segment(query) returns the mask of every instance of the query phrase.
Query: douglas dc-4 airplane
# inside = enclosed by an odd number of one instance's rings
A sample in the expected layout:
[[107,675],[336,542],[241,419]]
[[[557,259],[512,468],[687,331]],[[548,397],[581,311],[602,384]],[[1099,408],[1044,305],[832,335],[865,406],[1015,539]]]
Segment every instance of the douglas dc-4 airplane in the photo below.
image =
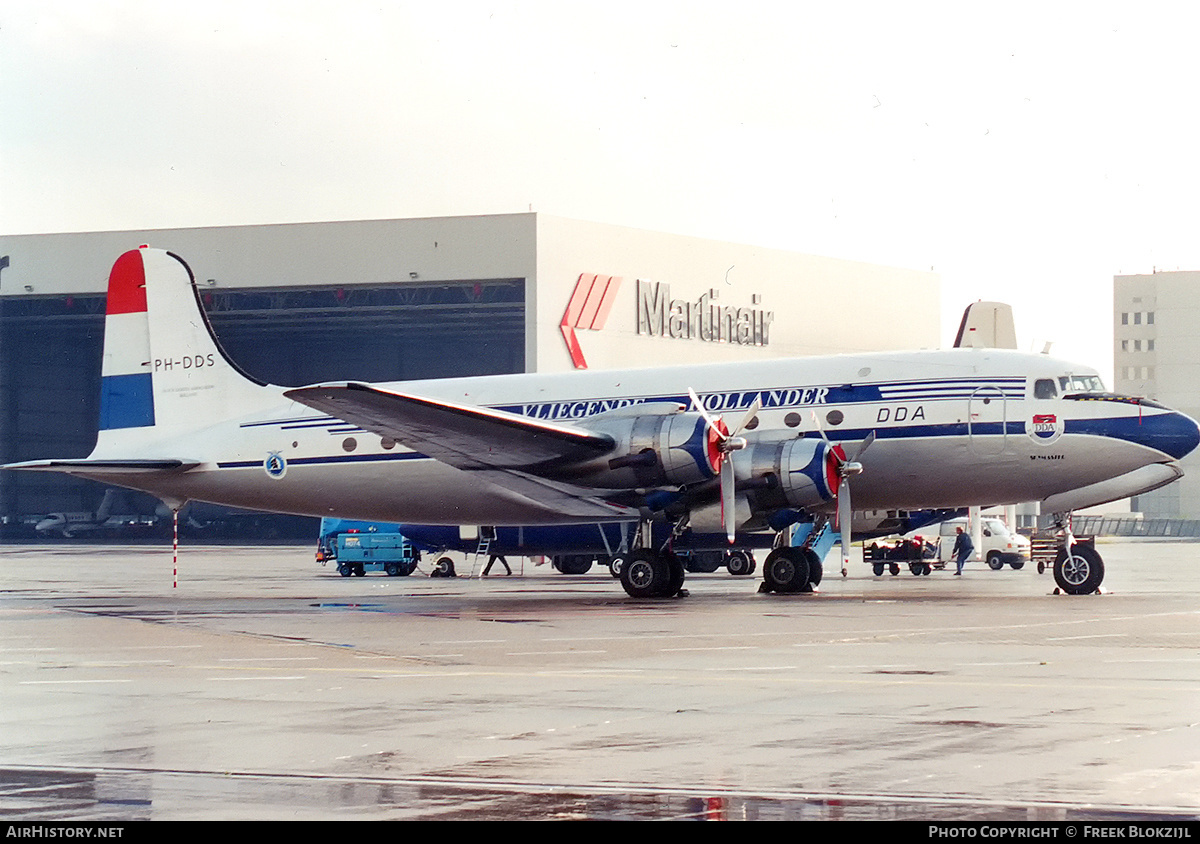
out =
[[[819,563],[812,542],[836,517],[846,571],[853,505],[862,510],[917,510],[1041,501],[1043,512],[1062,513],[1154,489],[1182,476],[1177,461],[1200,444],[1197,422],[1150,400],[1105,393],[1096,371],[1038,355],[989,348],[864,354],[617,371],[523,374],[382,384],[338,383],[291,389],[263,384],[242,373],[223,353],[205,316],[189,267],[173,253],[143,247],[120,256],[110,274],[103,357],[100,434],[90,457],[9,464],[10,469],[58,471],[150,492],[177,508],[190,499],[262,510],[373,521],[486,526],[571,524],[637,520],[643,530],[621,573],[622,586],[633,597],[666,597],[680,593],[685,570],[668,546],[651,543],[651,522],[724,533],[776,531],[781,539],[763,565],[766,590],[804,592]],[[1090,548],[1072,543],[1069,530],[1053,570],[1067,593],[1094,592],[1103,578],[1103,562]],[[792,525],[812,523],[807,540],[794,548],[782,540]]]

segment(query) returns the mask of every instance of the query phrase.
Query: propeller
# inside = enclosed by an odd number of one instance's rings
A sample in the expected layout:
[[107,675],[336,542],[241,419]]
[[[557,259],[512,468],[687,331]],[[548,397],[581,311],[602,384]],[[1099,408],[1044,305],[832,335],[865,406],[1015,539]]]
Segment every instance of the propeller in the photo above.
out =
[[843,447],[833,445],[826,435],[814,411],[812,415],[819,434],[825,441],[837,461],[836,471],[840,479],[836,496],[836,526],[840,533],[840,544],[842,556],[842,577],[847,576],[848,571],[851,536],[852,509],[850,490],[850,478],[861,473],[863,468],[859,460],[868,447],[874,442],[876,435],[872,430],[861,443],[852,458],[846,458]]
[[720,417],[714,417],[706,409],[694,390],[689,387],[688,393],[694,407],[705,421],[708,428],[708,449],[710,463],[720,476],[722,522],[726,530],[728,540],[732,545],[736,531],[736,485],[735,472],[730,454],[747,446],[746,438],[739,436],[761,409],[761,401],[757,397],[737,427],[731,432]]

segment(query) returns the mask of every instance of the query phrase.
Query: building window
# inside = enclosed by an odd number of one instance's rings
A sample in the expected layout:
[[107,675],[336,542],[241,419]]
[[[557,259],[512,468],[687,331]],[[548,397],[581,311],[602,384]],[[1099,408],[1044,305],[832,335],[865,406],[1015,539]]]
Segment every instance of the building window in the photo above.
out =
[[1121,340],[1121,351],[1128,351],[1129,341],[1127,340]]
[[1133,314],[1134,320],[1133,325],[1141,325],[1142,312],[1136,312]]
[[1141,351],[1141,340],[1134,340],[1134,351]]
[[1155,324],[1154,319],[1155,315],[1154,312],[1147,312],[1147,325],[1151,325]]
[[1147,351],[1155,351],[1155,339],[1147,339]]
[[1129,315],[1126,311],[1121,314],[1121,325],[1129,325]]

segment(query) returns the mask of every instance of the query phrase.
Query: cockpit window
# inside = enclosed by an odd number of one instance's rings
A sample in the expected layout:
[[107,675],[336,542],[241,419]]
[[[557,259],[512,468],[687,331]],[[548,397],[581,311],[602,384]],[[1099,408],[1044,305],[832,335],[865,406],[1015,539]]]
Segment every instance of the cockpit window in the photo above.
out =
[[1102,381],[1097,375],[1065,375],[1058,378],[1062,393],[1073,392],[1100,393],[1106,392]]
[[1034,390],[1034,396],[1038,399],[1052,399],[1057,397],[1057,390],[1053,379],[1039,379],[1035,381]]

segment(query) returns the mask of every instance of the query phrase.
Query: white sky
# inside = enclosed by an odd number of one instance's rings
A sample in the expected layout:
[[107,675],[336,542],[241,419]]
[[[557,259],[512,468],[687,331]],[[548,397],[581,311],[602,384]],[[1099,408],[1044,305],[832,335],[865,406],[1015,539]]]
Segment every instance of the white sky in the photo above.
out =
[[[1013,302],[1022,346],[1053,340],[1055,353],[1111,371],[1111,282],[1113,274],[1200,268],[1199,4],[1178,2],[755,2],[337,2],[0,0],[0,234],[540,211],[557,215],[933,271],[943,277],[945,342],[950,343],[964,304],[981,297]],[[829,289],[798,303],[855,331],[854,304]]]

